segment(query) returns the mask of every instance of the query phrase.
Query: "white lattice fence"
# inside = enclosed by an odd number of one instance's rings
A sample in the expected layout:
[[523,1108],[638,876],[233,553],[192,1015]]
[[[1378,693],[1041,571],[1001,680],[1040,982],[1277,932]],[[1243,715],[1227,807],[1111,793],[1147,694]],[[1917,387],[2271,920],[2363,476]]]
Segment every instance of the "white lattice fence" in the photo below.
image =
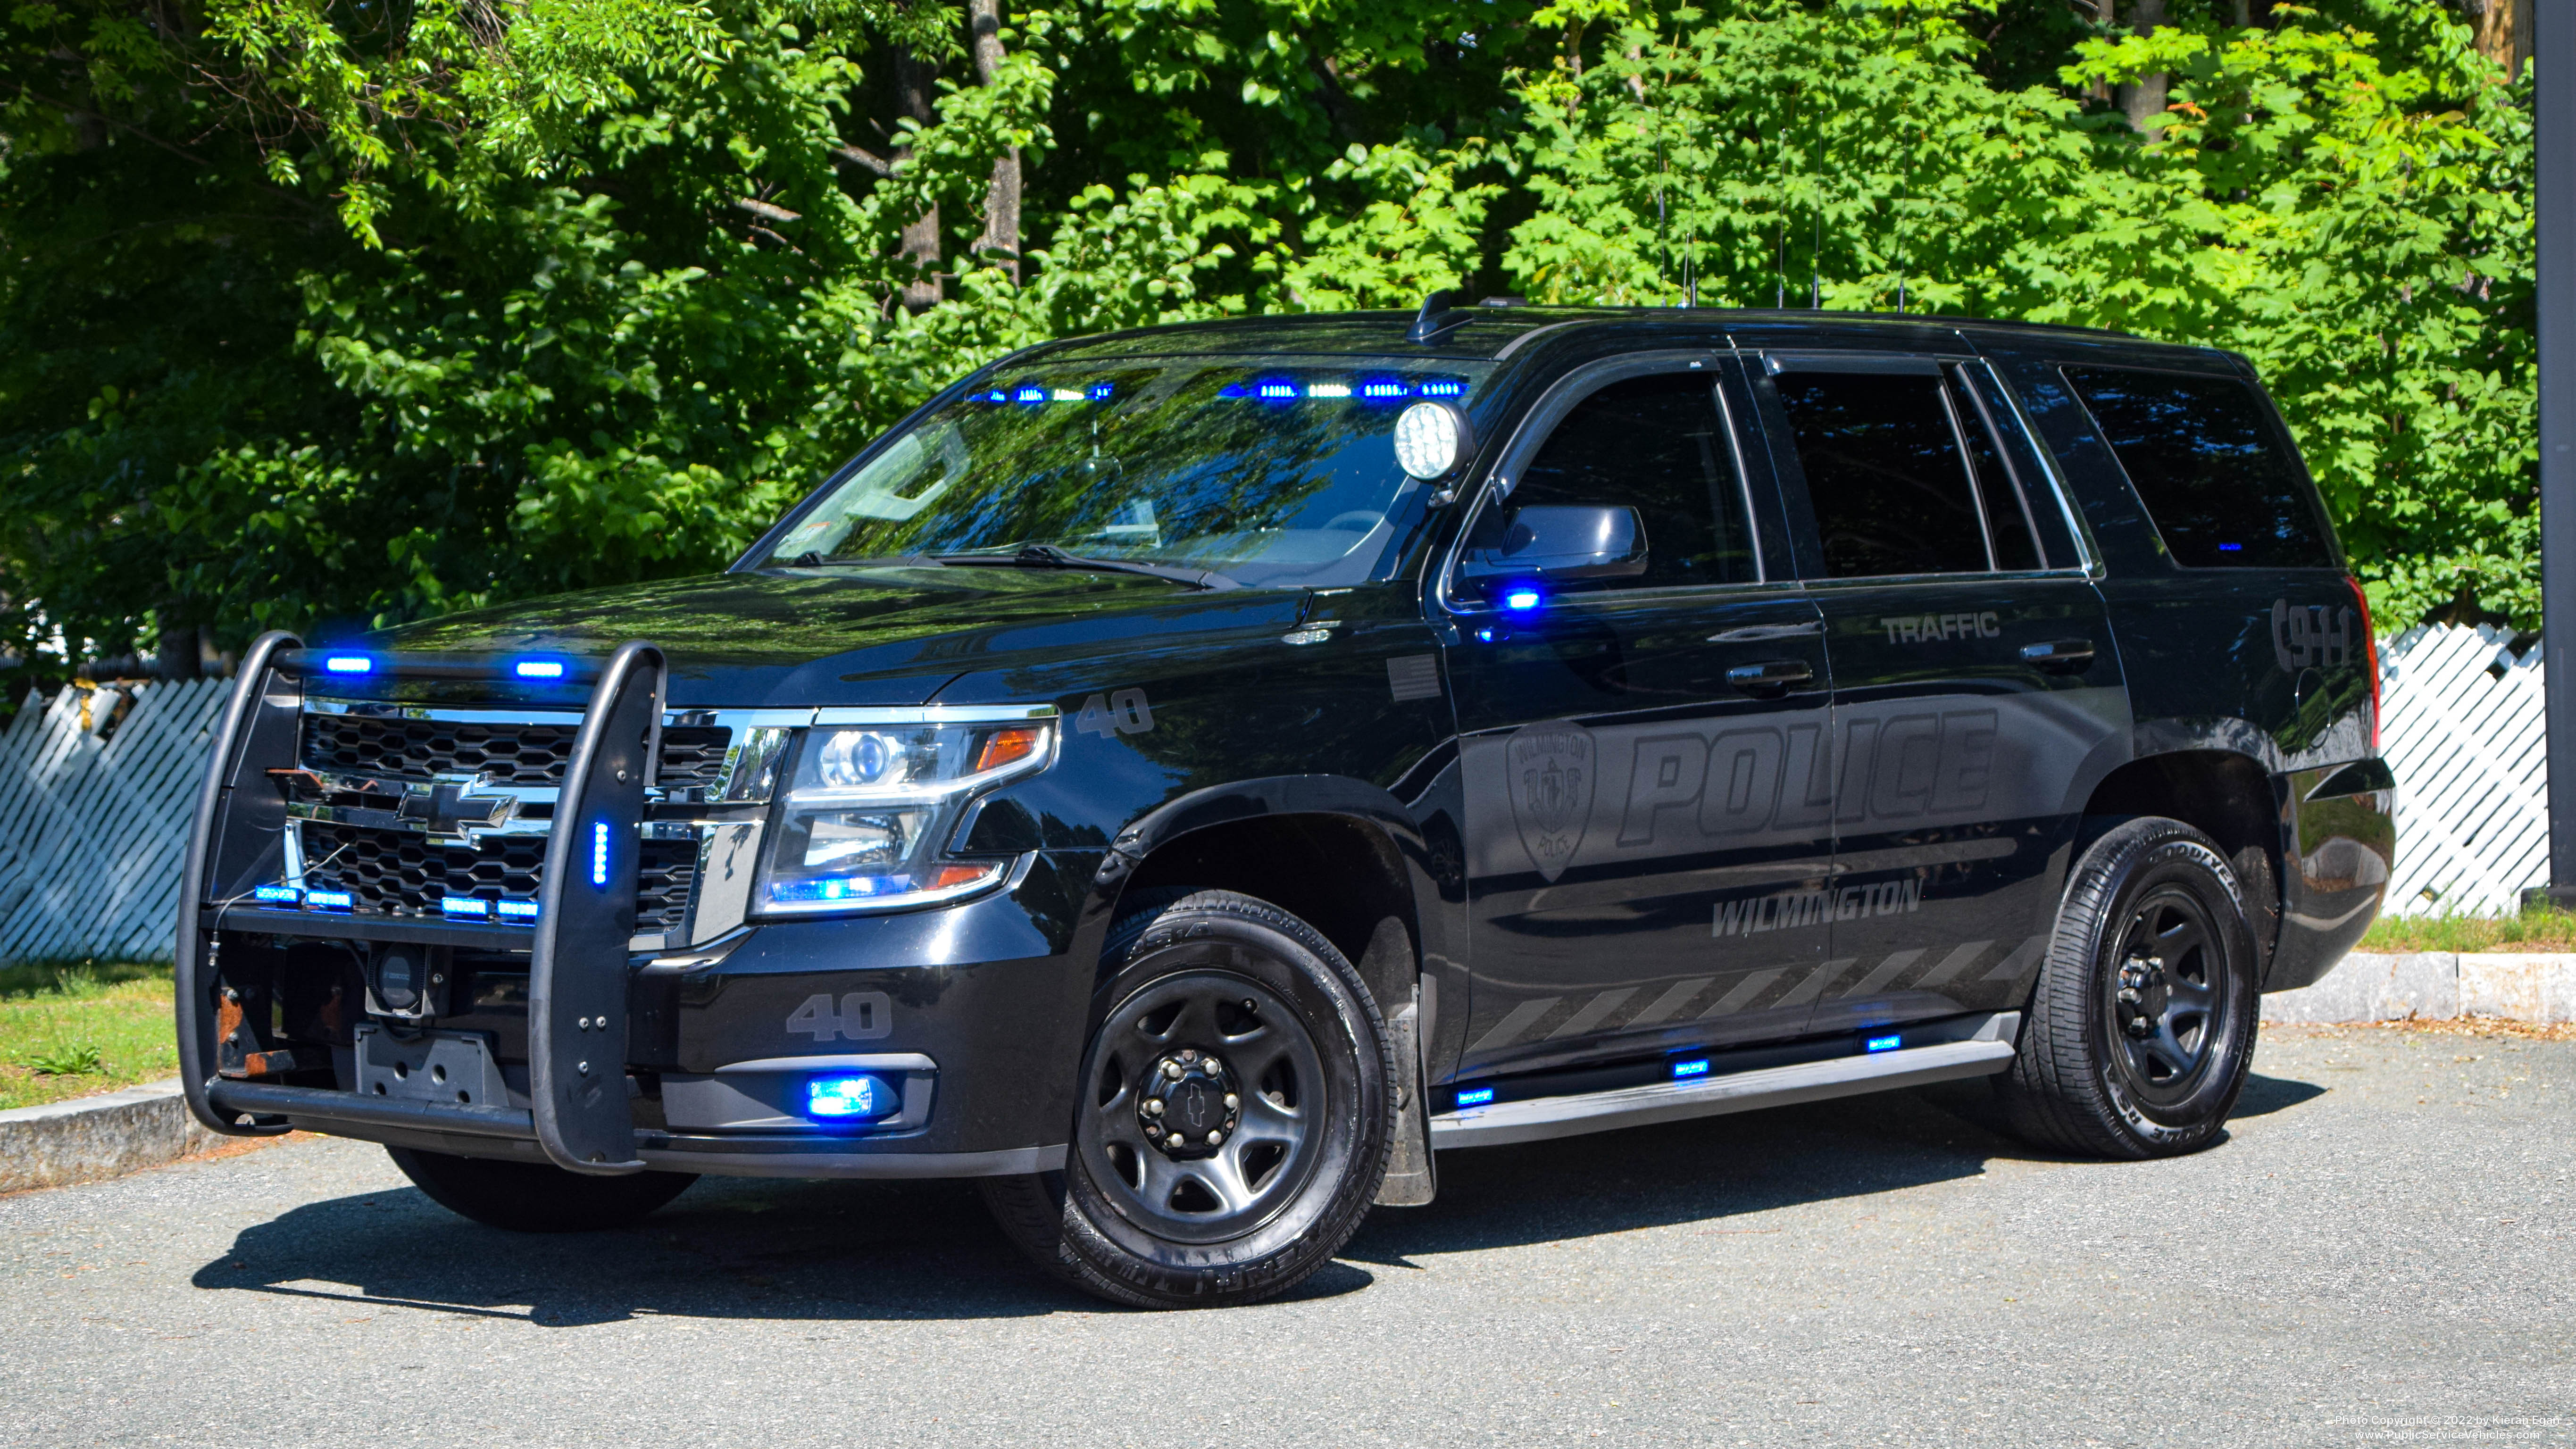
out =
[[2508,632],[2490,627],[2424,626],[2382,644],[2384,751],[2399,783],[2397,861],[2387,902],[2390,913],[2509,914],[2517,909],[2522,889],[2547,884],[2546,744],[2541,651],[2536,645],[2519,658],[2510,652]]
[[216,715],[230,682],[205,680],[62,691],[49,703],[33,693],[0,739],[0,962],[90,956],[165,960],[172,952],[178,886],[190,814]]

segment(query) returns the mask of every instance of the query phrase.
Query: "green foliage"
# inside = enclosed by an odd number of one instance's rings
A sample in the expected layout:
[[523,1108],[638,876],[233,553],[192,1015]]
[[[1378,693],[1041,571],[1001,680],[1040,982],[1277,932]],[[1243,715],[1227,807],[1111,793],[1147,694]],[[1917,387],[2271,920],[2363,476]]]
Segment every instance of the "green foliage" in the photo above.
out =
[[[1059,0],[1012,12],[989,80],[968,63],[963,7],[916,0],[575,0],[367,7],[342,0],[37,0],[0,14],[0,646],[53,663],[208,625],[229,645],[268,625],[327,633],[537,593],[717,567],[843,455],[971,366],[1051,336],[1247,312],[1404,305],[1452,284],[1568,302],[1727,304],[1929,309],[2111,326],[2245,351],[2280,397],[2389,627],[2445,609],[2536,622],[2528,90],[2495,74],[2436,0],[2274,4],[2264,25],[2238,30],[2218,0],[2174,0],[2169,29],[2114,35],[2041,0],[1493,0]],[[1026,180],[1019,258],[982,246],[995,159],[1017,154]],[[2109,88],[2164,74],[2171,106],[2150,136],[2129,130]],[[900,100],[902,55],[938,64],[927,121]],[[906,249],[905,229],[936,206],[935,261]]]

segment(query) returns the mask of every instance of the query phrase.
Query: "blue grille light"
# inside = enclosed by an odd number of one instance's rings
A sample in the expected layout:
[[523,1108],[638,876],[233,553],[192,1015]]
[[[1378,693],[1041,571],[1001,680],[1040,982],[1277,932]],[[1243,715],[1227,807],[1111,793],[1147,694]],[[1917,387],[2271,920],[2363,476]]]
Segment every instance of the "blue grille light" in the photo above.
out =
[[868,1075],[814,1077],[807,1084],[807,1115],[820,1120],[845,1120],[884,1117],[900,1108],[900,1094],[883,1079]]
[[333,911],[347,911],[353,908],[353,897],[349,892],[337,891],[313,890],[305,893],[304,902],[307,909]]
[[1897,1049],[1901,1043],[1901,1035],[1868,1038],[1864,1044],[1866,1052],[1877,1052]]
[[1671,1070],[1674,1080],[1706,1076],[1712,1068],[1710,1059],[1701,1058],[1674,1062]]
[[518,661],[514,666],[514,673],[522,679],[561,679],[566,673],[566,664],[557,660],[532,659]]
[[255,899],[264,904],[275,904],[294,905],[301,901],[303,893],[295,887],[283,885],[259,886],[254,892]]
[[370,673],[373,667],[373,659],[364,655],[332,655],[324,659],[324,669],[330,673],[348,675],[360,675]]
[[1494,1101],[1496,1092],[1491,1086],[1473,1089],[1463,1090],[1458,1093],[1456,1099],[1457,1106],[1461,1108],[1488,1104]]
[[538,903],[531,901],[505,900],[498,903],[498,912],[503,919],[533,922],[537,919],[539,912]]
[[446,896],[442,898],[441,907],[443,915],[454,918],[485,919],[491,914],[491,904],[478,898]]
[[1506,609],[1517,611],[1524,611],[1537,608],[1542,601],[1542,596],[1538,591],[1530,589],[1514,589],[1506,593],[1503,598],[1503,604]]
[[591,882],[595,887],[606,888],[609,876],[609,827],[605,821],[594,822],[592,837],[591,864]]

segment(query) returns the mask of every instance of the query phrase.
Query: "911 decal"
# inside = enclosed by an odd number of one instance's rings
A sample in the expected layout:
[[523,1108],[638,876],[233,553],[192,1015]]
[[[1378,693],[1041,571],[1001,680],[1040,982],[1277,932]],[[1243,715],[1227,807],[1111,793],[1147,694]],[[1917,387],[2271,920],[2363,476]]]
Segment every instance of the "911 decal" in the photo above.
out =
[[1145,692],[1140,688],[1128,688],[1106,695],[1094,694],[1087,699],[1078,714],[1074,725],[1075,731],[1112,738],[1120,734],[1140,734],[1153,730],[1154,721]]
[[821,993],[809,997],[786,1019],[785,1033],[806,1035],[821,1043],[836,1040],[862,1041],[879,1039],[891,1034],[891,999],[884,991],[851,992],[841,997],[836,1010],[833,997]]

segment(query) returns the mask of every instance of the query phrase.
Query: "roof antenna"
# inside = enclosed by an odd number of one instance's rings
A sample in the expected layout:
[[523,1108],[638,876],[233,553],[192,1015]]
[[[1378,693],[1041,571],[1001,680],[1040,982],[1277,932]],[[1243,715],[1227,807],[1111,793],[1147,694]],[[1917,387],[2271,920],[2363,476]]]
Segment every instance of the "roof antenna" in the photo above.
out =
[[1428,293],[1406,335],[1406,341],[1418,344],[1434,344],[1441,340],[1444,334],[1471,319],[1468,314],[1460,313],[1453,318],[1449,315],[1459,293],[1453,289],[1439,289]]
[[1821,308],[1820,278],[1821,216],[1820,209],[1815,215],[1813,238],[1811,242],[1811,309]]
[[1897,311],[1899,315],[1904,315],[1907,310],[1907,300],[1906,279],[1900,272],[1899,294],[1897,301]]

